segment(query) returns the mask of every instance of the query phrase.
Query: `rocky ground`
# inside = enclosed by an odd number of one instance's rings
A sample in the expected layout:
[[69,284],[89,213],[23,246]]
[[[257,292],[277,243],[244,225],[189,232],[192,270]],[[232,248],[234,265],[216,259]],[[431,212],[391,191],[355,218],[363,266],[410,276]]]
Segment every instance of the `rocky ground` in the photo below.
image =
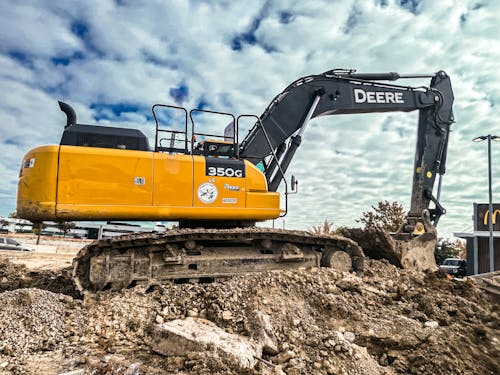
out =
[[[384,261],[368,260],[365,274],[361,277],[328,269],[271,272],[238,277],[207,284],[172,284],[149,291],[139,287],[121,292],[106,292],[83,298],[73,286],[68,269],[39,271],[15,264],[4,258],[0,260],[0,374],[58,374],[62,373],[81,374],[348,374],[500,374],[500,325],[498,302],[480,290],[473,281],[451,280],[439,272],[420,273],[396,268]],[[173,328],[182,330],[195,329],[189,339],[179,337]]]

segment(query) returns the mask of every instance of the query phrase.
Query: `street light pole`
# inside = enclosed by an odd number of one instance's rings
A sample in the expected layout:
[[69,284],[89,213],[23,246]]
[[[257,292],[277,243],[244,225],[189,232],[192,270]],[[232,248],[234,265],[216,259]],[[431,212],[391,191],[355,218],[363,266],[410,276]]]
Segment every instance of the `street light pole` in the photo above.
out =
[[489,224],[489,272],[494,272],[494,256],[493,219],[493,214],[492,191],[492,181],[491,158],[491,140],[500,141],[500,137],[493,135],[489,134],[486,136],[480,136],[473,139],[474,142],[479,142],[488,139],[488,174],[489,196],[489,206],[488,210]]

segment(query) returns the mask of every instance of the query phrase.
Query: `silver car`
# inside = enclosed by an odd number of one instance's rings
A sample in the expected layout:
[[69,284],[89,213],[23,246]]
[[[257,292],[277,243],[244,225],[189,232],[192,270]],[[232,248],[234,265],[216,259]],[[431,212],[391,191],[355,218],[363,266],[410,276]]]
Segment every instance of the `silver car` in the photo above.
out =
[[24,246],[18,242],[11,238],[4,237],[0,237],[0,250],[9,250],[30,251],[34,251],[34,249],[27,247]]
[[464,259],[456,258],[448,258],[444,260],[443,264],[438,267],[442,269],[449,274],[455,277],[462,277],[466,276],[466,262]]

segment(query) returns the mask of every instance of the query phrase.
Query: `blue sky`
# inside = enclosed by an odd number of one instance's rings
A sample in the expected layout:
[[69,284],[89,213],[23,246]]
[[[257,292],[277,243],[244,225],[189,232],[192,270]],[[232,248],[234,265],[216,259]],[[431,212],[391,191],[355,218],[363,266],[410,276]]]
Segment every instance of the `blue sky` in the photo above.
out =
[[[67,101],[76,109],[79,122],[139,128],[150,135],[153,127],[150,109],[153,103],[174,104],[237,113],[261,114],[274,96],[299,77],[336,68],[354,68],[364,72],[431,73],[443,68],[451,77],[455,95],[455,123],[450,141],[447,172],[443,179],[442,202],[449,213],[441,219],[438,230],[445,237],[471,226],[472,203],[487,201],[487,145],[471,143],[473,137],[490,133],[500,135],[498,108],[500,102],[499,43],[500,2],[492,0],[436,1],[413,0],[263,1],[238,2],[234,1],[32,1],[0,1],[0,122],[2,149],[0,191],[0,216],[14,211],[18,171],[24,152],[38,145],[58,143],[66,119],[57,107],[57,100]],[[338,225],[356,225],[354,220],[379,200],[395,200],[409,208],[417,113],[392,113],[326,117],[312,121],[289,171],[300,180],[300,194],[291,198],[286,223],[287,228],[307,229],[327,218]],[[494,199],[500,202],[500,144],[492,144]],[[423,80],[411,84],[428,85],[429,81]]]

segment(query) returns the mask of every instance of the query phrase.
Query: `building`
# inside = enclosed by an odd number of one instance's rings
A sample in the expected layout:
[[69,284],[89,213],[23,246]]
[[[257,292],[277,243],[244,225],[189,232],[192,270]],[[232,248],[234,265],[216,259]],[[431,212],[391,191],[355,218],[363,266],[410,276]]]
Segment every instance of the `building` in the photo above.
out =
[[[136,224],[117,222],[98,223],[90,222],[76,222],[74,228],[69,229],[65,236],[71,237],[95,239],[107,238],[120,235],[147,232],[162,232],[166,229],[165,225],[158,223],[155,226],[149,225],[150,226],[140,225],[145,223]],[[0,232],[31,232],[33,227],[31,222],[23,219],[0,217]],[[63,234],[57,223],[53,222],[44,222],[44,226],[42,230],[43,235],[59,236]]]
[[[470,275],[489,272],[489,220],[490,216],[488,204],[478,203],[473,203],[473,231],[470,233],[462,232],[454,233],[455,237],[466,239],[467,259],[467,274]],[[494,239],[493,243],[494,251],[494,271],[500,270],[500,203],[495,203],[493,207],[492,221],[493,225],[493,235]]]

